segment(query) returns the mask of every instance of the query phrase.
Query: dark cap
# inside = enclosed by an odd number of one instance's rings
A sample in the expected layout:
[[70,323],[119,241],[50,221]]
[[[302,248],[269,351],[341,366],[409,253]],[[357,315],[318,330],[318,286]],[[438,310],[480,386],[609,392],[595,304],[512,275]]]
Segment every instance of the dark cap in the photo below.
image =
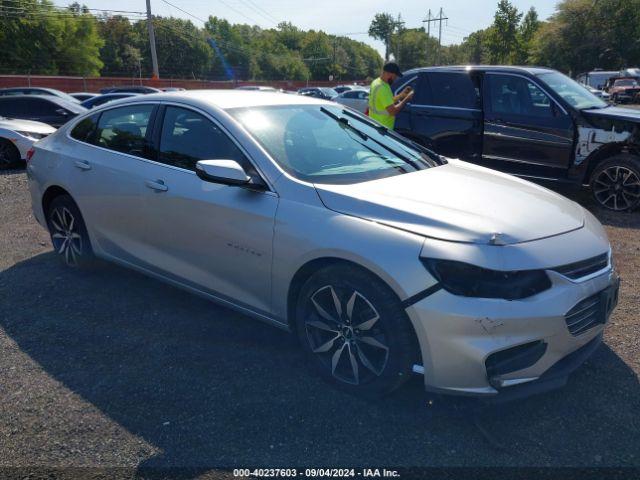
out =
[[399,77],[402,77],[403,75],[397,63],[393,62],[386,62],[383,67],[383,71],[395,74]]

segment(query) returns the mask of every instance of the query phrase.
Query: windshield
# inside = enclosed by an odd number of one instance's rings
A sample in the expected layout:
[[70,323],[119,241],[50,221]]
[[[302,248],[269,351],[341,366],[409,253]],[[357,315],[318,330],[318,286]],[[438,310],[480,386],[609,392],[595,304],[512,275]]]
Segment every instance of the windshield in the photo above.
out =
[[638,84],[635,80],[631,79],[626,79],[622,80],[616,80],[614,84],[614,86],[618,87],[621,86],[630,86],[634,87],[639,85]]
[[324,94],[332,97],[337,95],[339,93],[332,88],[323,87],[319,89],[324,93]]
[[551,89],[573,107],[579,110],[585,109],[602,108],[606,107],[608,104],[597,97],[587,90],[581,85],[570,78],[558,72],[541,73],[537,76]]
[[439,164],[435,155],[431,158],[427,153],[390,133],[363,117],[338,107],[328,105],[291,105],[232,109],[228,112],[234,116],[267,151],[281,167],[296,178],[314,183],[329,184],[352,184],[422,170]]
[[618,75],[618,72],[592,72],[587,74],[588,82],[591,86],[597,89],[602,89],[606,83],[610,78]]

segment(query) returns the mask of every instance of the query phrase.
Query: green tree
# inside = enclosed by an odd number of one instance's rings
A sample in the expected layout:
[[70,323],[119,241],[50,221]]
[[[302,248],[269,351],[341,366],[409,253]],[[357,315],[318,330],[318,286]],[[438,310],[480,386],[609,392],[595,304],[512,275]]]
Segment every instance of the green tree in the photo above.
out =
[[519,37],[519,26],[522,15],[515,6],[511,4],[509,0],[500,0],[494,18],[494,22],[488,34],[487,45],[491,63],[501,64],[508,63],[512,63],[516,54]]
[[532,62],[544,65],[575,74],[595,68],[614,69],[640,64],[640,0],[600,0],[596,2],[589,0],[564,0],[558,4],[556,12],[540,28],[534,36],[531,48],[531,58]]
[[112,17],[105,17],[99,24],[99,32],[104,41],[104,45],[100,50],[100,57],[104,65],[100,74],[107,76],[114,75],[130,75],[141,74],[140,70],[142,62],[142,55],[138,46],[140,42],[130,22],[126,17],[120,16],[114,16]]
[[528,63],[533,39],[541,24],[539,20],[537,12],[534,7],[531,7],[524,17],[519,28],[518,43],[515,59],[515,63],[522,64]]
[[99,35],[96,18],[87,12],[86,8],[74,3],[68,10],[60,11],[48,0],[13,0],[0,19],[0,65],[5,73],[61,74],[80,75],[97,75],[102,65],[99,55],[99,50],[102,45],[102,40]]
[[390,49],[392,37],[396,30],[396,26],[397,24],[392,15],[388,13],[376,13],[369,27],[368,33],[370,37],[384,42],[385,46],[385,60],[389,60]]

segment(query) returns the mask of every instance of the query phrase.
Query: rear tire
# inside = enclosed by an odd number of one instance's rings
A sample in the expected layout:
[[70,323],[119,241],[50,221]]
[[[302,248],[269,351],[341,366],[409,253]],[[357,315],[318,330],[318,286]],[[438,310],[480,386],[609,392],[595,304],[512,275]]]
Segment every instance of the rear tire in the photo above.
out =
[[629,154],[618,154],[597,165],[591,176],[590,184],[593,197],[600,207],[616,211],[632,211],[640,205],[640,157]]
[[0,138],[0,169],[6,169],[15,167],[20,164],[20,154],[17,148],[8,140]]
[[311,365],[325,379],[342,390],[369,397],[377,397],[395,390],[411,377],[413,363],[420,362],[415,333],[406,314],[397,297],[389,287],[376,277],[362,269],[352,266],[340,264],[324,268],[314,273],[302,286],[295,309],[295,326],[301,344]]
[[46,219],[55,253],[62,259],[67,266],[74,268],[81,268],[89,266],[93,263],[94,257],[84,221],[78,207],[69,195],[61,195],[54,198],[48,209]]

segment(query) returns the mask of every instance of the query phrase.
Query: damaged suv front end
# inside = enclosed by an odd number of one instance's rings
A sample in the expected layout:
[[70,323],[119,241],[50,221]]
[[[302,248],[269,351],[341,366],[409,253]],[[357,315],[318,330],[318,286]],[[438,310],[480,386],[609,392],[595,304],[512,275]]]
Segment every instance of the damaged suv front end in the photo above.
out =
[[575,82],[562,74],[552,71],[546,71],[536,76],[557,96],[556,100],[562,103],[572,117],[575,128],[575,140],[573,160],[568,172],[568,179],[576,183],[590,186],[594,198],[599,205],[605,208],[617,211],[632,211],[640,205],[640,110],[613,106],[592,95],[577,88]]

